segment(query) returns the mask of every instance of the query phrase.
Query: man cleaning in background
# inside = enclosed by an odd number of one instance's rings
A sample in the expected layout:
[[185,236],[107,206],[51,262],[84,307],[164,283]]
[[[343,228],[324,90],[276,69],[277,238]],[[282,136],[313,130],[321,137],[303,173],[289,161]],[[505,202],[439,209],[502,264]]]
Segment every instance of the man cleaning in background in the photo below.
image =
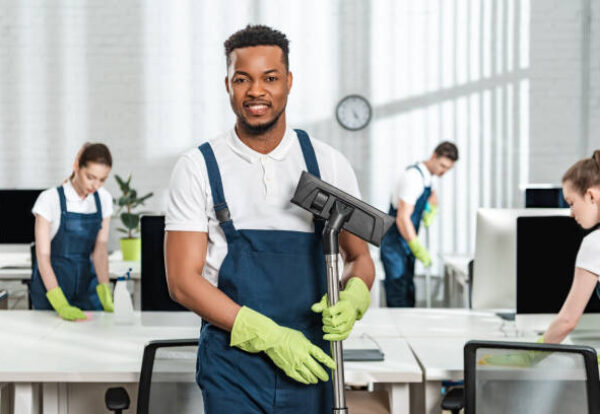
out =
[[446,141],[439,144],[435,149],[429,160],[409,166],[400,176],[392,194],[389,214],[396,217],[396,227],[392,227],[382,241],[380,252],[385,272],[385,286],[387,307],[415,307],[415,290],[414,281],[415,259],[420,260],[427,267],[431,266],[431,257],[425,246],[420,241],[417,236],[421,219],[427,228],[431,225],[438,209],[438,201],[436,193],[432,188],[433,176],[441,177],[453,167],[458,158],[458,150],[455,144]]

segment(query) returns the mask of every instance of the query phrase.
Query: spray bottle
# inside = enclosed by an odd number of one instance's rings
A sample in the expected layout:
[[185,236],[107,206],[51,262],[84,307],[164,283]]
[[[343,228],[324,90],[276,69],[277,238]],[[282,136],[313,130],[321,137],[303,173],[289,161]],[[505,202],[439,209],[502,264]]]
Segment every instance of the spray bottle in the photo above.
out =
[[126,274],[126,275],[118,277],[114,291],[114,319],[116,324],[130,324],[134,322],[134,317],[133,306],[131,296],[127,288],[127,280],[131,279],[130,273],[131,269],[129,269]]

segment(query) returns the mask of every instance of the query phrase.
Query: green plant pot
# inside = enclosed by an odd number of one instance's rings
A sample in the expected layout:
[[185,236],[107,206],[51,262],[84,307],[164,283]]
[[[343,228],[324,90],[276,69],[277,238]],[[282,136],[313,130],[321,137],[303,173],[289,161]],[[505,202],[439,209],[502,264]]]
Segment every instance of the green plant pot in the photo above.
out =
[[120,242],[123,259],[125,261],[139,261],[141,253],[141,240],[138,236],[138,238],[124,238],[120,239]]

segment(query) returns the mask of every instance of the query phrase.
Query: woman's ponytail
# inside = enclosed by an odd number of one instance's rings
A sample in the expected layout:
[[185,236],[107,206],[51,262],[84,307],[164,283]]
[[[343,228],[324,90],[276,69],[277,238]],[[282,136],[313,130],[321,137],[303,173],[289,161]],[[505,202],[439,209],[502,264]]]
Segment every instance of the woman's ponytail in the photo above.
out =
[[587,158],[577,162],[569,168],[562,178],[563,183],[568,181],[572,184],[573,189],[583,195],[589,188],[596,186],[600,186],[600,150],[595,150],[591,158]]

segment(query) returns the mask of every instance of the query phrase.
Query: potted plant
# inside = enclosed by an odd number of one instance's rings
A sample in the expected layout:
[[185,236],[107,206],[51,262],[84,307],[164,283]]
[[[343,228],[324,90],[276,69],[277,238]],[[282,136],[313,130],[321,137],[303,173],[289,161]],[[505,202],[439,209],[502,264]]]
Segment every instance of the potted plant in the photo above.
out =
[[145,201],[154,194],[151,192],[141,197],[137,197],[137,191],[130,187],[131,174],[125,182],[120,176],[115,174],[115,178],[118,183],[121,190],[122,194],[114,203],[119,207],[114,215],[119,216],[124,227],[118,227],[118,231],[126,234],[127,236],[120,239],[121,248],[124,261],[137,261],[140,259],[141,245],[141,241],[139,236],[140,216],[144,212],[133,212],[137,207],[143,205]]

